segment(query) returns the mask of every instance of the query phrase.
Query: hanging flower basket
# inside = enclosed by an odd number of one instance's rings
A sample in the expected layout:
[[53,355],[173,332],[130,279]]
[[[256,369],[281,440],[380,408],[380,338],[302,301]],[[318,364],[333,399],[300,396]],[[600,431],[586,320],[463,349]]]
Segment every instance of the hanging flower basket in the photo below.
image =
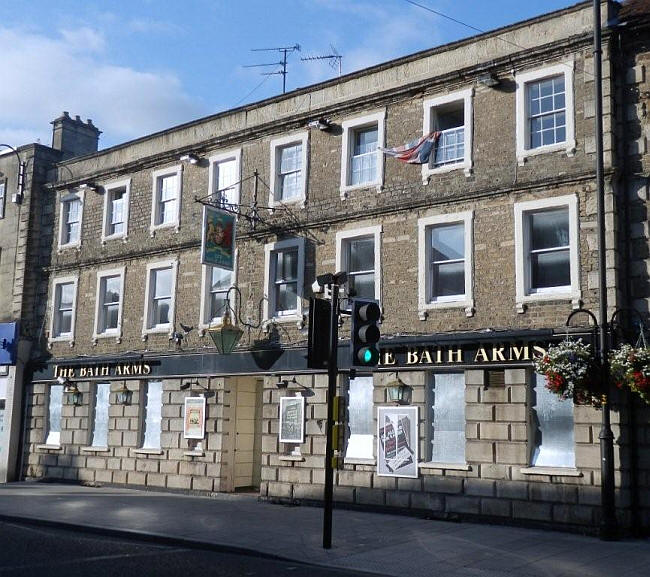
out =
[[618,388],[628,388],[639,395],[647,404],[650,404],[650,348],[645,346],[639,347],[635,347],[625,344],[614,350],[610,354],[609,360],[612,379]]
[[597,394],[598,368],[591,345],[585,343],[580,339],[574,340],[566,339],[558,344],[549,346],[545,355],[535,361],[535,370],[546,377],[546,387],[562,399],[572,398],[577,404],[591,404],[595,406],[600,406],[600,400]]

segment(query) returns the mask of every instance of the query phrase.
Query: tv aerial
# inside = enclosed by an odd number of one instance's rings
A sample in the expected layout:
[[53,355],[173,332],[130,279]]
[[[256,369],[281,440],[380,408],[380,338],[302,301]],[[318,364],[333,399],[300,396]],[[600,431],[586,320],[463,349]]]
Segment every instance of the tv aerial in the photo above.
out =
[[278,62],[265,63],[249,65],[244,65],[243,67],[248,68],[270,66],[281,66],[281,69],[271,72],[265,72],[260,74],[267,76],[274,75],[282,75],[282,84],[283,86],[282,91],[283,95],[286,91],[287,60],[287,54],[296,51],[300,51],[300,44],[296,44],[288,47],[262,48],[250,49],[253,51],[280,52],[282,55],[282,60]]
[[331,43],[330,46],[331,53],[326,55],[321,55],[302,57],[300,61],[307,61],[328,60],[331,68],[336,69],[338,68],[338,76],[340,77],[342,74],[342,60],[343,56],[339,54],[335,47]]

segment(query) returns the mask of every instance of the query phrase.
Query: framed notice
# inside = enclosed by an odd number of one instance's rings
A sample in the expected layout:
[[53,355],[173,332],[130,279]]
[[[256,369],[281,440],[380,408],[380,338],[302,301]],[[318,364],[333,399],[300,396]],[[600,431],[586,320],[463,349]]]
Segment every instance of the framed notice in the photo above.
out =
[[234,214],[204,204],[203,211],[203,219],[201,263],[204,264],[229,270],[234,270],[236,219]]
[[205,434],[205,419],[206,399],[203,397],[186,397],[184,407],[184,439],[203,439]]
[[285,443],[304,443],[304,425],[305,403],[305,398],[301,396],[299,397],[282,397],[280,400],[280,426],[279,441]]
[[397,407],[378,407],[377,464],[377,474],[384,476],[418,478],[418,406]]

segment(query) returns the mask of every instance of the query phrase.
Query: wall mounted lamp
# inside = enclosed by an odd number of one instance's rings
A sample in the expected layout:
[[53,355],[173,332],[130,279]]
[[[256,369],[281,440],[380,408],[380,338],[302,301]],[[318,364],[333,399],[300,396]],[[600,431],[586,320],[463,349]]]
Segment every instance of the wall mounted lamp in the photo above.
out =
[[302,396],[307,397],[314,396],[314,391],[310,388],[303,385],[296,380],[295,376],[290,380],[286,378],[283,379],[282,376],[278,375],[278,380],[275,384],[278,389],[288,389],[291,384],[291,388],[300,388]]
[[81,406],[82,402],[83,396],[76,383],[74,382],[70,383],[69,381],[64,387],[64,391],[66,394],[69,402],[75,406]]
[[323,117],[321,117],[308,123],[308,128],[317,128],[318,130],[325,131],[332,130],[333,124],[330,120]]
[[126,385],[126,381],[124,381],[122,386],[117,392],[116,399],[118,404],[125,406],[131,405],[133,392],[129,390]]
[[500,84],[498,77],[492,72],[487,72],[478,77],[478,81],[477,79],[478,84],[488,87],[494,87]]
[[184,154],[178,159],[182,162],[187,162],[193,165],[195,165],[199,163],[201,159],[200,158],[197,154],[193,153],[186,153],[188,154]]
[[388,401],[396,403],[400,405],[407,405],[411,403],[412,395],[412,388],[404,383],[399,377],[397,372],[395,374],[395,379],[389,382],[386,386]]

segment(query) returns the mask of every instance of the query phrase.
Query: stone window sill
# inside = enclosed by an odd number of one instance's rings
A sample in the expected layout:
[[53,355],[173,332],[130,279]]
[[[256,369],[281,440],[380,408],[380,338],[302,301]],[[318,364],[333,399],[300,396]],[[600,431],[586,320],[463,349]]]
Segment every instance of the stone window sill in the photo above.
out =
[[36,446],[36,449],[40,451],[60,451],[64,448],[60,445],[42,444]]
[[526,467],[520,469],[519,472],[524,475],[536,475],[559,476],[578,477],[582,477],[583,473],[574,468],[562,467]]
[[151,449],[141,448],[139,449],[132,449],[132,453],[134,454],[153,455],[162,455],[163,453],[162,449]]
[[365,458],[344,458],[344,464],[357,465],[372,465],[372,466],[376,465],[376,460],[373,458],[363,459]]
[[89,447],[84,447],[80,448],[81,453],[82,452],[96,452],[94,453],[103,452],[108,452],[111,450],[107,447],[103,446],[97,446],[95,447],[91,446],[87,446]]
[[418,468],[425,471],[428,470],[445,470],[468,471],[473,470],[470,464],[457,463],[426,462],[418,463]]
[[300,462],[304,462],[305,460],[304,456],[298,455],[280,455],[279,457],[279,461]]
[[193,451],[186,451],[184,452],[184,456],[193,457],[201,457],[205,456],[205,452],[203,451],[195,450]]

